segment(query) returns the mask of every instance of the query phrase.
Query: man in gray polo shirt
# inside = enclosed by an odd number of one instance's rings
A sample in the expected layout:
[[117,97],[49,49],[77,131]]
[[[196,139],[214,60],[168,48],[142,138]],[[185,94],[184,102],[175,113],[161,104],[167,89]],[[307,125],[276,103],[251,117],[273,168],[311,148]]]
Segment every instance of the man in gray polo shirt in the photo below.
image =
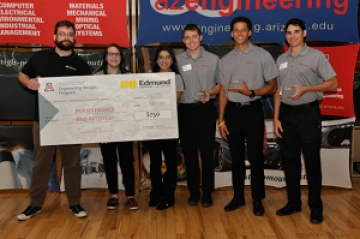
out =
[[320,157],[321,135],[321,117],[318,102],[323,96],[323,91],[327,91],[336,90],[337,86],[336,74],[323,53],[306,45],[304,41],[307,34],[306,27],[304,21],[300,19],[293,18],[286,23],[285,30],[286,39],[290,47],[288,51],[280,56],[277,60],[277,64],[279,72],[277,92],[274,97],[274,130],[277,137],[280,138],[280,144],[283,158],[288,197],[288,202],[286,206],[278,210],[276,214],[280,216],[284,216],[289,215],[301,210],[300,180],[301,174],[301,152],[303,153],[308,181],[309,192],[308,203],[311,210],[310,221],[313,223],[321,223],[323,220],[323,207],[321,199],[321,191],[322,181]]
[[187,49],[184,53],[177,55],[178,68],[185,84],[185,89],[180,97],[178,109],[179,119],[179,133],[181,146],[184,154],[186,169],[187,186],[190,192],[190,196],[188,200],[188,205],[197,205],[200,198],[200,171],[198,155],[198,150],[200,150],[202,166],[202,189],[203,193],[202,202],[202,207],[208,207],[212,205],[212,201],[211,194],[214,189],[214,168],[213,164],[214,160],[215,133],[216,127],[216,117],[217,113],[214,101],[215,96],[219,93],[220,85],[217,85],[218,81],[218,72],[219,58],[201,47],[202,33],[196,24],[187,24],[182,33],[182,37]]
[[263,141],[264,139],[264,114],[262,104],[260,100],[261,96],[275,93],[276,89],[276,78],[278,74],[275,63],[270,53],[265,50],[250,43],[249,39],[252,33],[252,23],[248,18],[240,16],[235,18],[231,22],[231,36],[235,43],[235,48],[221,59],[220,66],[220,77],[222,88],[220,92],[219,103],[219,127],[222,138],[228,142],[232,160],[232,179],[234,191],[234,198],[223,208],[227,211],[232,211],[245,204],[244,193],[244,183],[246,170],[245,165],[245,140],[246,138],[248,158],[251,166],[251,186],[253,202],[253,211],[254,215],[260,216],[264,215],[264,210],[261,199],[265,198]]

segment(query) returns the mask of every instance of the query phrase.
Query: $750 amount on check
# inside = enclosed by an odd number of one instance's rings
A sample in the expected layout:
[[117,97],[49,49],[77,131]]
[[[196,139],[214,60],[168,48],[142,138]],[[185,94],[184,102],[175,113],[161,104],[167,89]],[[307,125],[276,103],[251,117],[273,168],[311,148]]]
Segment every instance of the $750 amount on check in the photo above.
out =
[[172,113],[173,112],[164,110],[165,111],[142,111],[134,112],[134,116],[136,120],[140,120],[155,119],[171,119],[172,117]]

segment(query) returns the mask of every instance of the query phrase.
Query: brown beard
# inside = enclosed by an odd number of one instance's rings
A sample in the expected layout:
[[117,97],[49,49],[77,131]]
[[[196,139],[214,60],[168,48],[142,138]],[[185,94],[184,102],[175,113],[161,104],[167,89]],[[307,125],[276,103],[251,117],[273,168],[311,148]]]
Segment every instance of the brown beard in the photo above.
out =
[[67,45],[64,45],[63,42],[67,42],[66,41],[60,41],[60,42],[56,40],[54,42],[57,47],[62,50],[71,50],[73,49],[75,45],[75,41],[73,42],[67,41],[68,42],[71,44]]

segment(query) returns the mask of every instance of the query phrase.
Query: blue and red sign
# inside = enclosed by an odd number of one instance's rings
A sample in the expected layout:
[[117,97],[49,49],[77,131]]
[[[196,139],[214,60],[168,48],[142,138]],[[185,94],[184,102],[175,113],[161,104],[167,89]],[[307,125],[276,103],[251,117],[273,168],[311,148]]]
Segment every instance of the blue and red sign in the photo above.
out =
[[137,45],[142,45],[161,42],[182,42],[181,32],[186,24],[193,23],[197,24],[201,29],[204,36],[203,43],[209,45],[213,45],[225,42],[231,42],[230,31],[230,23],[233,18],[237,16],[245,16],[252,20],[253,24],[252,35],[251,41],[256,41],[280,43],[285,43],[284,32],[285,24],[287,20],[294,17],[303,19],[306,23],[308,32],[307,40],[314,41],[322,41],[359,42],[358,21],[357,14],[358,2],[354,0],[141,0],[140,11],[140,22]]

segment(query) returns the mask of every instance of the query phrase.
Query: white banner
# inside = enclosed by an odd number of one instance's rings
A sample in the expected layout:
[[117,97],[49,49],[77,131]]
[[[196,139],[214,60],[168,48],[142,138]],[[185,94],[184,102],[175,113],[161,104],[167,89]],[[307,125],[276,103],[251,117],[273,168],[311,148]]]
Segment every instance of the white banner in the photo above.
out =
[[[349,165],[350,155],[350,142],[351,134],[348,133],[354,123],[354,118],[340,120],[322,121],[322,146],[320,151],[322,171],[322,185],[346,188],[352,188],[352,184]],[[280,188],[285,187],[286,183],[283,168],[282,158],[279,145],[276,143],[276,139],[274,134],[273,123],[270,119],[265,121],[267,136],[267,152],[265,156],[265,167],[264,171],[265,177],[265,185]],[[217,126],[216,139],[216,143],[217,147],[215,155],[215,187],[218,188],[232,185],[231,162],[232,162],[228,145],[221,137]],[[302,168],[301,172],[300,185],[307,185],[307,178],[303,156],[302,154]],[[246,157],[246,168],[245,185],[251,185],[251,179],[250,164]]]
[[[352,187],[351,177],[349,167],[349,149],[326,149],[322,148],[321,151],[322,177],[322,185],[327,186],[332,186],[351,189]],[[273,186],[277,188],[281,188],[286,186],[284,171],[279,169],[264,169],[265,179],[265,185],[269,186]],[[231,171],[226,171],[224,172],[215,172],[215,187],[218,188],[232,185],[232,178]],[[304,162],[302,159],[302,168],[300,181],[300,185],[307,185],[307,175],[306,175]],[[251,175],[250,169],[247,169],[246,172],[245,185],[250,185]]]
[[103,75],[68,77],[40,78],[39,100],[40,136],[42,146],[52,145],[131,141],[174,138],[178,138],[177,105],[176,100],[175,77],[174,73],[149,73],[145,74]]

